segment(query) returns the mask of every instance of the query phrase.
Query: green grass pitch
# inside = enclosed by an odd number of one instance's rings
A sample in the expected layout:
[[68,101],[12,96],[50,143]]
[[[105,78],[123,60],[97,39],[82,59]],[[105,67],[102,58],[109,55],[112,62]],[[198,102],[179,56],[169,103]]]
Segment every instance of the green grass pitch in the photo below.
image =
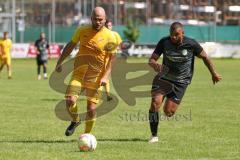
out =
[[[183,115],[179,120],[161,120],[159,131],[160,142],[156,144],[148,144],[147,141],[150,136],[149,126],[146,118],[150,102],[150,97],[138,98],[136,106],[130,108],[121,98],[117,108],[108,114],[98,118],[93,133],[97,138],[98,144],[96,151],[92,152],[79,152],[77,146],[76,140],[78,135],[83,132],[84,123],[79,126],[74,134],[70,137],[65,137],[64,133],[65,129],[69,123],[59,120],[54,113],[54,109],[57,102],[63,98],[63,94],[57,93],[50,88],[47,80],[38,81],[36,74],[36,65],[35,60],[13,60],[13,79],[8,80],[5,68],[1,74],[0,83],[0,160],[77,160],[81,159],[86,160],[178,160],[235,160],[240,159],[240,136],[239,132],[240,116],[240,78],[239,74],[240,60],[222,59],[213,59],[218,71],[222,74],[223,78],[222,82],[214,86],[212,83],[211,78],[206,68],[201,60],[196,60],[194,77],[192,83],[188,89],[178,110],[176,115]],[[138,59],[130,58],[130,62],[146,63],[148,58],[140,58]],[[56,60],[49,60],[49,74],[54,68]],[[85,101],[79,108],[85,108]],[[141,117],[136,117],[139,112]],[[113,88],[112,89],[113,93],[116,93]],[[138,72],[134,73],[136,77]],[[130,121],[130,114],[132,117]]]

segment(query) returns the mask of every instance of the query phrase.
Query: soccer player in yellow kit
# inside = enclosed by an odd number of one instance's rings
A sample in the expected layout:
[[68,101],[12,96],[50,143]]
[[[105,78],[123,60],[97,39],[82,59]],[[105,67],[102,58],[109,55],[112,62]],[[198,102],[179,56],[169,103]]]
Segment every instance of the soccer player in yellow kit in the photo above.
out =
[[75,32],[73,36],[71,41],[66,45],[57,63],[55,71],[62,72],[62,64],[66,57],[68,57],[79,41],[80,43],[80,47],[77,55],[74,62],[74,68],[70,82],[65,96],[66,100],[66,106],[71,117],[72,118],[71,123],[65,131],[65,135],[69,136],[73,134],[75,129],[80,123],[80,118],[77,113],[77,107],[76,103],[78,98],[81,91],[84,90],[87,98],[87,113],[86,120],[85,133],[90,133],[95,123],[96,119],[96,107],[99,101],[100,97],[100,93],[102,88],[106,83],[111,72],[112,65],[116,57],[114,50],[109,47],[108,48],[108,44],[116,44],[115,38],[111,31],[104,26],[106,21],[106,17],[105,10],[101,7],[96,7],[92,12],[91,18],[92,24],[87,26],[78,27]]
[[8,32],[4,32],[3,34],[3,38],[0,41],[0,63],[1,61],[0,69],[0,73],[5,65],[7,66],[8,75],[8,79],[11,79],[12,78],[11,65],[11,56],[10,52],[12,47],[12,42],[9,38],[8,36],[9,36]]
[[[118,46],[122,43],[122,40],[120,36],[116,31],[112,31],[112,29],[112,25],[113,27],[112,22],[109,18],[106,22],[105,26],[110,30],[113,32],[114,35],[116,39],[116,42]],[[110,84],[109,79],[104,87],[105,87],[105,89],[107,97],[107,101],[111,101],[112,99],[112,97],[110,95]],[[117,53],[117,49],[118,49],[116,46],[115,52]]]

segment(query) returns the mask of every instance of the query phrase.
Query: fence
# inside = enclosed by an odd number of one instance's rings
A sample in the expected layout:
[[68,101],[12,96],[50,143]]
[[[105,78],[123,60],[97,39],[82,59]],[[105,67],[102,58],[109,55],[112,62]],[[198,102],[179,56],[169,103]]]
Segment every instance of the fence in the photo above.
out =
[[[240,44],[240,26],[215,26],[217,27],[211,26],[185,26],[185,35],[194,38],[198,41],[203,42],[207,42],[211,41],[218,42],[228,42],[238,44]],[[65,43],[69,41],[76,28],[77,27],[61,27],[57,26],[55,32],[55,37],[53,38],[50,33],[48,27],[28,27],[24,32],[24,42],[33,42],[39,37],[39,33],[42,31],[46,32],[48,39],[49,39],[51,43],[54,38],[56,43]],[[169,33],[169,26],[141,26],[139,27],[140,31],[140,36],[137,42],[139,44],[156,44],[159,40],[161,38],[168,35]],[[118,31],[123,38],[124,40],[123,30],[126,28],[123,26],[116,26],[115,25],[114,30]],[[16,37],[16,42],[20,42],[20,32],[17,32]]]

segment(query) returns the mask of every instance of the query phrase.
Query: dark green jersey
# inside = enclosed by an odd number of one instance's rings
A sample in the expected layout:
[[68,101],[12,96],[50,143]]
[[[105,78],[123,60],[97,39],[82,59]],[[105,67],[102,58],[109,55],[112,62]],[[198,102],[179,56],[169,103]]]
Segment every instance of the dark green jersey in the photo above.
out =
[[37,59],[43,61],[47,60],[48,58],[48,50],[49,46],[48,42],[44,39],[43,40],[39,39],[35,42],[35,45],[39,53],[37,56]]
[[172,43],[170,37],[165,37],[160,40],[157,45],[154,51],[155,54],[159,55],[163,55],[163,65],[167,66],[169,69],[168,73],[164,74],[162,78],[174,82],[188,84],[190,83],[193,75],[194,66],[194,62],[195,56],[199,55],[202,51],[203,49],[198,42],[197,42],[193,39],[186,37],[183,38],[183,42],[180,44],[176,44]]

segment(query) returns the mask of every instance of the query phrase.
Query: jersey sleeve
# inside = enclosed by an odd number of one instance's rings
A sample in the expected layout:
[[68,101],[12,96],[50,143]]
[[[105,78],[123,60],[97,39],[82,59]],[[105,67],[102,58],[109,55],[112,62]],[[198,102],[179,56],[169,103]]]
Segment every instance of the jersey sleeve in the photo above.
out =
[[115,36],[114,32],[110,31],[108,35],[108,40],[106,45],[105,48],[106,49],[108,53],[112,54],[116,54],[117,52],[118,41],[116,36]]
[[196,56],[200,55],[201,51],[202,53],[203,48],[202,47],[197,41],[193,40],[193,54]]
[[115,32],[116,40],[117,38],[117,43],[118,45],[122,43],[122,40],[120,36],[117,32]]
[[80,40],[80,36],[82,29],[81,27],[78,27],[75,31],[72,37],[71,41],[74,43],[78,43]]
[[162,52],[163,54],[164,48],[164,41],[162,38],[158,43],[153,53],[157,54],[157,55],[161,56]]

